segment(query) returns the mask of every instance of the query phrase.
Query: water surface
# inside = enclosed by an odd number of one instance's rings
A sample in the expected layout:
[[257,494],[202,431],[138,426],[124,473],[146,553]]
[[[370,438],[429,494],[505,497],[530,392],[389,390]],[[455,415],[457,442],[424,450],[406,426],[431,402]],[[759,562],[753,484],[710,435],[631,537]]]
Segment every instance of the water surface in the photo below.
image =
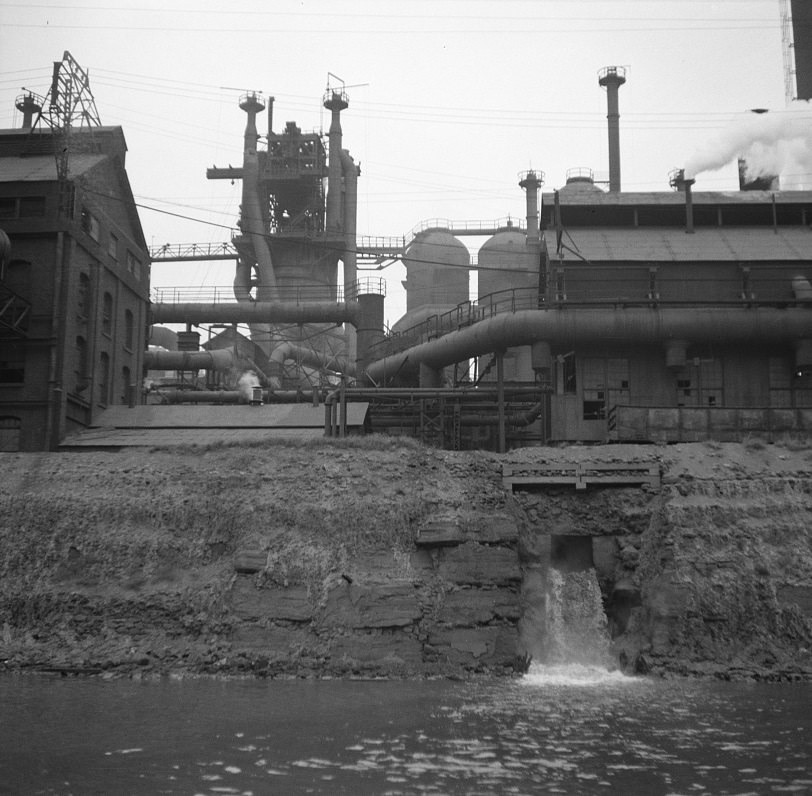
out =
[[536,668],[523,679],[475,682],[261,681],[171,680],[139,682],[7,676],[0,679],[0,793],[17,794],[328,794],[731,794],[812,793],[809,704],[812,691],[808,685],[746,684],[635,679],[579,667]]

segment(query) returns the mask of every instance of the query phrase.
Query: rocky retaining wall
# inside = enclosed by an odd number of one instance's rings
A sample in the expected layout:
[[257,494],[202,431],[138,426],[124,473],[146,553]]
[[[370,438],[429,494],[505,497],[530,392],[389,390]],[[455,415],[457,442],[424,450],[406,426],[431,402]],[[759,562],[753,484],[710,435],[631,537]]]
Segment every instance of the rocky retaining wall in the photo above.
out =
[[[526,449],[505,455],[437,451],[399,442],[348,442],[301,447],[68,454],[16,454],[0,457],[0,666],[10,670],[30,669],[134,676],[175,673],[271,676],[465,676],[471,673],[515,673],[543,651],[550,566],[594,566],[601,588],[617,661],[629,672],[793,680],[812,678],[812,448],[757,444],[698,444],[670,446],[610,446]],[[504,463],[577,462],[655,462],[663,475],[660,486],[547,487],[505,492],[501,478]]]

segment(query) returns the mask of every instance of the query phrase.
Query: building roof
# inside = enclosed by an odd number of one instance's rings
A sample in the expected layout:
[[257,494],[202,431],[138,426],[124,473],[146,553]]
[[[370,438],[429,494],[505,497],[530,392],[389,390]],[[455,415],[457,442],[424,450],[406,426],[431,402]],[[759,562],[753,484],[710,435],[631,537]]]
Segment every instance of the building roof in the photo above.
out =
[[[57,176],[55,159],[53,155],[41,155],[22,157],[17,156],[9,157],[0,156],[0,182],[45,182],[56,181]],[[76,154],[69,157],[69,177],[75,177],[85,173],[106,159],[107,155],[97,154]]]
[[779,228],[752,227],[732,227],[726,228],[698,227],[693,234],[686,233],[684,229],[647,227],[631,228],[594,228],[572,227],[565,231],[562,242],[579,254],[565,252],[565,259],[571,262],[579,259],[578,254],[589,262],[705,262],[710,261],[761,262],[811,261],[812,257],[812,230],[805,227]]

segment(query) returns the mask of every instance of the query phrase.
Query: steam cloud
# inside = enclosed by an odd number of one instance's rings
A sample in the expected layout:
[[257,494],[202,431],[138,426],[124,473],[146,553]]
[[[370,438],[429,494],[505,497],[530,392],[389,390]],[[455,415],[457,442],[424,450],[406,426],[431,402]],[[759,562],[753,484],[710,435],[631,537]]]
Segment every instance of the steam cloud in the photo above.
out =
[[797,101],[787,109],[762,113],[747,112],[737,116],[721,133],[701,147],[685,163],[685,177],[694,177],[702,172],[715,171],[738,158],[745,158],[748,179],[771,175],[784,175],[790,183],[812,184],[812,104],[808,101]]
[[247,371],[242,374],[238,380],[237,387],[249,402],[252,398],[252,388],[254,387],[261,386],[261,382],[254,371]]

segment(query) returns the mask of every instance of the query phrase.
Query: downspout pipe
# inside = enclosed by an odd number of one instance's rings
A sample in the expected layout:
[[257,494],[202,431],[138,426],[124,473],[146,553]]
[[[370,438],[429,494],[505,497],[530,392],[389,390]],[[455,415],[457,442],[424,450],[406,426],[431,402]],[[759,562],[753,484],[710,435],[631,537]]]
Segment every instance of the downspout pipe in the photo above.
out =
[[342,131],[340,121],[340,112],[348,107],[348,98],[344,91],[328,90],[323,103],[325,108],[331,111],[331,124],[329,130],[328,178],[328,188],[326,206],[326,226],[328,232],[340,232],[342,218],[341,213],[342,168],[341,163],[342,139]]
[[157,303],[151,305],[152,324],[177,323],[197,324],[204,323],[289,323],[296,324],[319,323],[349,323],[357,327],[359,320],[359,307],[357,302],[315,302],[298,304],[289,302],[256,302],[221,303]]
[[808,336],[812,314],[807,308],[659,308],[526,310],[494,316],[468,327],[371,363],[366,367],[366,377],[374,384],[381,383],[408,365],[412,370],[421,364],[438,368],[498,350],[542,341],[568,347],[606,340],[667,345],[669,340],[745,344],[790,343]]

